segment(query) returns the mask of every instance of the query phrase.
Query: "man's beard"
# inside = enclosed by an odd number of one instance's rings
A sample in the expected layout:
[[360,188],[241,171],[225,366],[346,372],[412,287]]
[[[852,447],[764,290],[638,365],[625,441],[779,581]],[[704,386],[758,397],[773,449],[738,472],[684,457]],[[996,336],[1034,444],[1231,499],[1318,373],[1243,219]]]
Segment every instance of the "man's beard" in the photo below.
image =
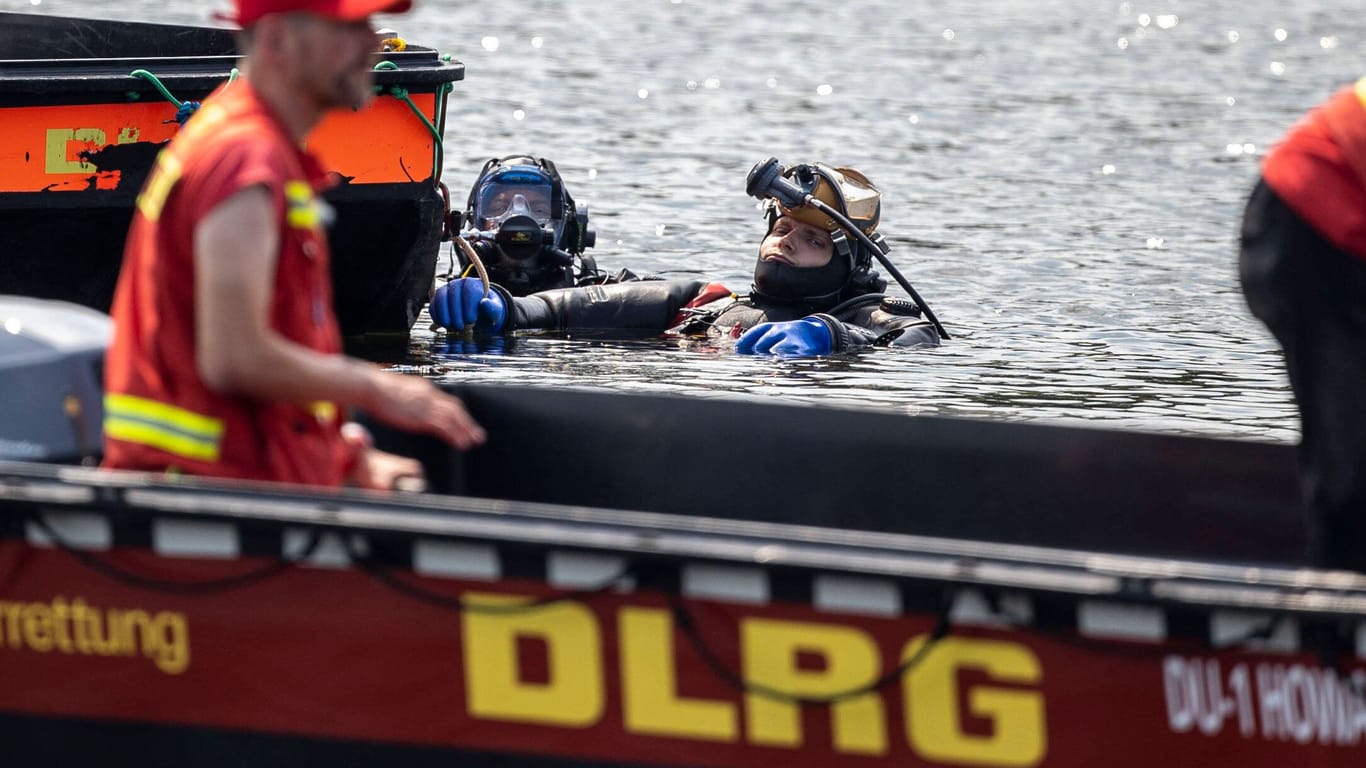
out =
[[314,100],[320,109],[327,110],[341,108],[357,110],[365,106],[374,95],[373,83],[367,69],[363,74],[352,69],[344,69],[327,80],[318,79],[310,89]]
[[373,86],[367,76],[364,84],[357,84],[352,75],[339,75],[335,83],[335,91],[337,95],[337,103],[332,106],[347,107],[353,110],[359,110],[365,106],[374,95]]

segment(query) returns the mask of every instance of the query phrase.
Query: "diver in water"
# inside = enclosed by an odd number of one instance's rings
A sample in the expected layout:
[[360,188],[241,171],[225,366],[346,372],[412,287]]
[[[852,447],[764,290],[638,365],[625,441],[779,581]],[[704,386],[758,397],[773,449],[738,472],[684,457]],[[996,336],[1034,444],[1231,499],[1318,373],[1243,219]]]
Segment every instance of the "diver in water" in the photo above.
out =
[[[596,244],[596,233],[589,227],[587,207],[575,204],[552,161],[527,155],[516,155],[488,160],[470,191],[463,217],[465,228],[458,234],[488,270],[489,279],[516,297],[541,291],[634,278],[628,271],[610,276],[599,271],[594,258],[585,252]],[[473,263],[463,245],[457,244],[456,255],[460,275],[474,275]]]
[[[947,334],[923,301],[885,259],[887,248],[877,229],[881,212],[881,193],[863,174],[853,169],[806,163],[784,169],[773,158],[755,166],[749,177],[749,193],[766,201],[767,232],[760,245],[751,292],[739,297],[721,284],[700,279],[649,280],[554,290],[518,297],[494,280],[487,294],[478,278],[460,278],[438,288],[430,306],[434,322],[451,332],[471,328],[477,333],[506,333],[528,329],[661,331],[672,335],[734,338],[737,353],[795,356],[827,355],[870,346],[936,346]],[[887,282],[871,266],[877,257],[912,295],[910,300],[883,294]]]

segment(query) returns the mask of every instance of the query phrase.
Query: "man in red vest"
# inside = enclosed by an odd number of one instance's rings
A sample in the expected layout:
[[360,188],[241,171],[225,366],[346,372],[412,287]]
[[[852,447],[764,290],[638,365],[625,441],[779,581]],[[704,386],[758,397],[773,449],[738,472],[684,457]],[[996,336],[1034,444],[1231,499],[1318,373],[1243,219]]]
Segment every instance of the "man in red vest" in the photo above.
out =
[[1264,159],[1261,181],[1251,195],[1244,215],[1241,239],[1240,277],[1249,308],[1268,326],[1283,347],[1290,379],[1301,417],[1300,459],[1304,491],[1309,510],[1310,555],[1317,566],[1366,571],[1366,81],[1364,77],[1306,115]]
[[362,428],[345,422],[345,411],[354,405],[393,427],[429,432],[464,450],[483,441],[485,435],[459,402],[422,378],[391,374],[341,353],[340,332],[333,311],[325,226],[332,212],[318,195],[327,178],[321,165],[303,147],[304,139],[329,109],[362,107],[374,94],[371,70],[376,41],[370,14],[407,11],[411,0],[237,0],[235,21],[242,27],[243,77],[213,93],[160,155],[139,197],[112,310],[116,332],[106,362],[105,465],[110,467],[313,484],[391,488],[402,477],[422,474],[418,462],[373,450]]

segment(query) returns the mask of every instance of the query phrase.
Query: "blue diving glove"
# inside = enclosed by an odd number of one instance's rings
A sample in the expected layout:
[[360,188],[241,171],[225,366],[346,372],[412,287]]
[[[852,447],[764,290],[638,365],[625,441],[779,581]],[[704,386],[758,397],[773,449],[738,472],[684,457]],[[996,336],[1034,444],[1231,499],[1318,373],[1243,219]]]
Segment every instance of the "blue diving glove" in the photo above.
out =
[[794,321],[762,323],[751,328],[739,338],[735,350],[738,354],[770,354],[793,357],[827,355],[833,350],[833,341],[830,329],[819,319],[809,317]]
[[429,311],[433,321],[447,331],[461,331],[468,327],[481,331],[500,332],[506,321],[507,307],[501,294],[492,288],[485,297],[482,282],[477,278],[459,278],[437,288],[429,306]]

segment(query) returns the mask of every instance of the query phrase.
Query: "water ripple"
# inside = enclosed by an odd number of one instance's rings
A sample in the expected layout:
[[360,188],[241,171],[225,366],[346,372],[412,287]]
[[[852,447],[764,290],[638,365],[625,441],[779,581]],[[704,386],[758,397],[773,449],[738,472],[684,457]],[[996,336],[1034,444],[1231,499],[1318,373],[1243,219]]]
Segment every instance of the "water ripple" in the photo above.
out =
[[[1211,0],[1205,3],[984,0],[972,4],[882,0],[784,2],[781,14],[759,0],[604,3],[591,0],[504,0],[496,5],[419,2],[413,14],[384,22],[465,62],[468,76],[451,97],[444,182],[461,198],[485,158],[527,151],[554,159],[598,230],[598,263],[642,272],[704,274],[746,290],[763,220],[743,189],[749,166],[770,154],[788,162],[816,159],[863,168],[884,191],[883,227],[894,259],[957,337],[936,351],[877,350],[826,361],[744,359],[707,345],[532,336],[492,346],[449,342],[422,324],[405,347],[373,355],[450,379],[780,399],[891,411],[1030,421],[1074,421],[1141,430],[1296,440],[1297,422],[1277,347],[1242,304],[1235,273],[1237,220],[1262,153],[1309,107],[1360,74],[1366,15],[1346,0]],[[217,1],[82,0],[80,7],[46,0],[35,11],[205,22]],[[29,10],[29,0],[0,0],[0,6]]]

